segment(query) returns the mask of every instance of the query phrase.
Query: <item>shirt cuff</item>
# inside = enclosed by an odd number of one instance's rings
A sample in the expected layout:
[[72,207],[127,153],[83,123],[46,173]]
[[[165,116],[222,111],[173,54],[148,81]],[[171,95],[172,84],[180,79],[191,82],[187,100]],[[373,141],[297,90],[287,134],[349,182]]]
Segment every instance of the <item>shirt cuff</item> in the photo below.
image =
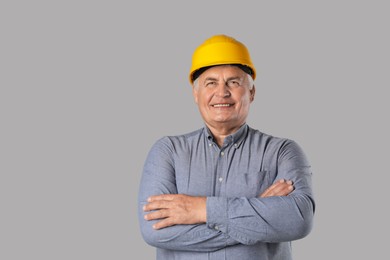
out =
[[207,226],[212,229],[223,232],[223,233],[227,233],[228,219],[228,199],[223,197],[207,197],[206,207],[207,211]]

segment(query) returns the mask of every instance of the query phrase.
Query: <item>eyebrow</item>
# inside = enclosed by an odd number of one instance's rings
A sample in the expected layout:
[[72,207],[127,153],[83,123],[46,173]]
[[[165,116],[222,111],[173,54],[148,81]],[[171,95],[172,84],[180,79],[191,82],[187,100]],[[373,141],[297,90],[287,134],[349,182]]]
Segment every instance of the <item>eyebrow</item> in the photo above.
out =
[[[242,80],[242,77],[238,76],[235,76],[227,78],[227,81],[236,80]],[[208,77],[204,79],[204,82],[209,81],[218,81],[218,79],[213,77]]]
[[227,78],[227,81],[236,80],[242,80],[242,77],[236,76],[235,77],[231,77]]

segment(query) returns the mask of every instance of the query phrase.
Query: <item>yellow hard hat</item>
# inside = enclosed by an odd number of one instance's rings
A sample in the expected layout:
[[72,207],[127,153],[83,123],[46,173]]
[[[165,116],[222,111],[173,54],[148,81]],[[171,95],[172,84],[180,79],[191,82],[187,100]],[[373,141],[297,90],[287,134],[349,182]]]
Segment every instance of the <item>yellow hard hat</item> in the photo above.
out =
[[190,71],[189,78],[191,85],[194,80],[194,75],[199,76],[202,68],[206,68],[217,65],[229,64],[244,65],[240,68],[247,68],[246,72],[250,71],[252,78],[255,79],[256,77],[256,71],[254,66],[251,60],[250,55],[248,50],[244,44],[229,36],[223,35],[215,35],[205,41],[199,46],[195,50],[192,57],[192,65]]

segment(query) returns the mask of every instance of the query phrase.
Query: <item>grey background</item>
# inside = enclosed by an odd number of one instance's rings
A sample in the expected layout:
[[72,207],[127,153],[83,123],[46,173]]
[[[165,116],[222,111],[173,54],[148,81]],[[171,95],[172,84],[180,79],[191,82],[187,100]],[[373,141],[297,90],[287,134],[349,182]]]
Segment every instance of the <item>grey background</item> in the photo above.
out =
[[387,202],[389,140],[388,97],[390,60],[389,22],[389,4],[385,1],[153,1],[0,1],[0,72],[1,154],[0,259],[154,259],[154,249],[145,244],[140,236],[136,215],[136,196],[144,159],[153,142],[164,135],[182,134],[203,126],[187,78],[193,49],[213,34],[228,34],[244,42],[250,50],[258,72],[256,99],[252,106],[248,123],[253,127],[270,134],[294,139],[303,147],[312,163],[317,204],[315,227],[309,236],[293,243],[295,259],[381,259],[386,253],[389,215]]

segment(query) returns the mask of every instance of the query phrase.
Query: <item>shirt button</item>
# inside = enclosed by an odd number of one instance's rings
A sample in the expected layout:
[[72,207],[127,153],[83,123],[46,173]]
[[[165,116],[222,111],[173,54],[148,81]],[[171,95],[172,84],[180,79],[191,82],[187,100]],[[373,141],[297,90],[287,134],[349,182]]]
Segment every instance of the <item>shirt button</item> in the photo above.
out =
[[210,142],[209,144],[210,148],[212,145]]
[[222,182],[223,180],[223,178],[221,176],[219,179],[219,182]]
[[234,147],[237,148],[238,146],[237,142],[236,144],[235,142]]
[[216,225],[214,228],[215,230],[219,230],[219,226]]
[[224,154],[224,152],[221,152],[221,156],[225,155]]

